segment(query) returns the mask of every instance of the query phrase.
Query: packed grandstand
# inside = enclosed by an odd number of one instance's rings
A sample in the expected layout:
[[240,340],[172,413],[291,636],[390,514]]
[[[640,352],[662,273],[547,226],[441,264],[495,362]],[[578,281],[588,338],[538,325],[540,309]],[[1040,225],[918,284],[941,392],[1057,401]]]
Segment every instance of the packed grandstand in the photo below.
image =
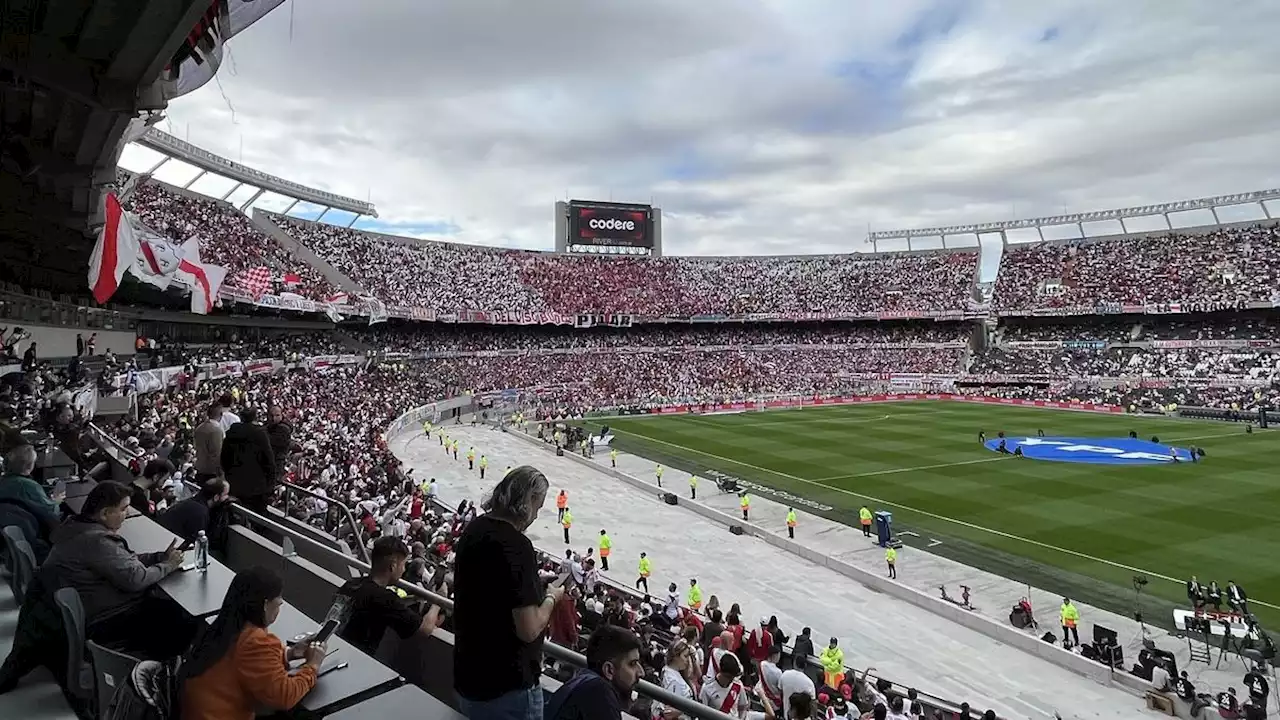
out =
[[[769,398],[815,399],[925,392],[1064,403],[1122,411],[1168,412],[1190,406],[1251,411],[1280,401],[1275,279],[1280,239],[1274,226],[1227,227],[1139,238],[1089,240],[1010,248],[1003,257],[989,304],[978,289],[979,253],[975,250],[898,254],[720,258],[612,258],[497,249],[393,237],[265,213],[250,218],[229,204],[125,173],[119,184],[124,205],[146,226],[178,243],[195,235],[205,259],[229,269],[224,310],[251,305],[306,314],[333,310],[346,319],[325,332],[256,329],[242,337],[214,339],[207,326],[169,336],[172,325],[139,326],[135,355],[31,356],[19,331],[5,336],[3,355],[39,380],[15,385],[4,398],[7,421],[32,418],[41,390],[75,405],[75,422],[88,429],[96,408],[69,393],[78,384],[95,381],[102,398],[130,398],[128,414],[97,418],[92,430],[108,436],[136,475],[162,457],[178,472],[147,495],[155,514],[188,495],[181,480],[197,477],[192,431],[215,400],[226,409],[283,407],[294,446],[282,480],[298,489],[277,499],[277,510],[367,552],[376,538],[392,533],[412,539],[411,580],[436,588],[452,574],[453,550],[469,508],[410,509],[404,492],[409,470],[387,445],[388,427],[407,410],[446,398],[474,396],[538,420],[728,404],[748,408]],[[582,628],[553,627],[554,639],[575,647],[603,620],[645,630],[648,673],[658,683],[671,634],[711,620],[685,607],[661,628],[643,620],[667,615],[670,605],[604,581],[577,599]],[[907,688],[843,673],[822,694],[829,709],[841,695],[863,711]],[[984,708],[984,697],[928,699],[931,716],[966,702]],[[102,457],[73,442],[75,459],[91,464]],[[371,299],[386,307],[389,318],[368,318]],[[562,569],[560,557],[543,557],[546,574]]]

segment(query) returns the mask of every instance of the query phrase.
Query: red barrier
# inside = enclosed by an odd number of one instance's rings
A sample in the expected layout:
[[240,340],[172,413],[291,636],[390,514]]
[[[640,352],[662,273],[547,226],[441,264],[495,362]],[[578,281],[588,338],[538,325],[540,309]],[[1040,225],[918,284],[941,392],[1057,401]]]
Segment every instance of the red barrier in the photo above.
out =
[[945,393],[905,393],[842,397],[800,397],[778,398],[759,403],[738,402],[721,404],[673,405],[649,409],[650,414],[711,413],[759,409],[762,404],[765,409],[853,404],[895,402],[925,400],[940,400],[973,403],[1045,408],[1109,414],[1122,414],[1125,410],[1122,406],[1074,402],[1036,400],[960,395]]

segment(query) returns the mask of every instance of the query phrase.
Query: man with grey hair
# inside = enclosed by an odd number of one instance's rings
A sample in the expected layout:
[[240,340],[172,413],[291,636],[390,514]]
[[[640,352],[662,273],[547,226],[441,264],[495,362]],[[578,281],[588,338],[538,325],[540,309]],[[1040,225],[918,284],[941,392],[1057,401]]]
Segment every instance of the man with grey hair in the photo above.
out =
[[467,525],[455,548],[454,616],[455,620],[454,679],[462,713],[471,719],[542,717],[543,696],[539,682],[541,660],[540,641],[550,621],[553,608],[564,592],[564,587],[545,588],[539,578],[536,556],[532,543],[524,533],[535,520],[546,499],[549,483],[543,474],[531,466],[520,466],[507,473],[482,506],[486,512]]
[[64,497],[50,498],[39,483],[32,478],[37,458],[36,450],[32,445],[24,443],[13,447],[5,454],[6,473],[0,480],[0,526],[12,524],[20,528],[39,561],[43,561],[49,550],[51,533],[58,527],[60,521],[58,507]]

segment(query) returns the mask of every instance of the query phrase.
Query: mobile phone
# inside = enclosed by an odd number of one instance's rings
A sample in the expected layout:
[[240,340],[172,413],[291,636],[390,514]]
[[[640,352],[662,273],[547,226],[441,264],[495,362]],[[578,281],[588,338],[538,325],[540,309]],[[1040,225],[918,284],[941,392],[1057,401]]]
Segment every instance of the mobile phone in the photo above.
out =
[[312,642],[319,643],[325,643],[336,629],[338,622],[335,620],[328,620],[321,628],[315,637]]
[[185,553],[193,548],[195,544],[195,540],[191,539],[185,541],[177,548],[179,552]]
[[193,563],[187,563],[180,566],[179,571],[185,572],[192,571],[196,569],[196,565]]

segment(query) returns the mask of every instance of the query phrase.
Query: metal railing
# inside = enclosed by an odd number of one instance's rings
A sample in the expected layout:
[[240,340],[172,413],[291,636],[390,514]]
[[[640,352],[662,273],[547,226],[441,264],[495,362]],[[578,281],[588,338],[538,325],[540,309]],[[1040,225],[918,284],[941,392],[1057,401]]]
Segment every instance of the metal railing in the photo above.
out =
[[[354,548],[358,548],[359,557],[365,562],[369,562],[368,550],[361,540],[360,526],[350,508],[342,502],[288,482],[281,481],[280,486],[284,489],[282,493],[283,511],[286,517],[292,517],[291,510],[295,507],[290,503],[290,499],[294,493],[313,498],[326,504],[325,519],[335,516],[335,509],[342,511],[339,520],[345,518],[346,522],[350,529],[353,542],[348,544]],[[326,526],[321,528],[340,539],[336,522],[333,528]]]
[[[234,502],[233,509],[254,524],[266,526],[272,531],[290,539],[295,543],[301,542],[343,563],[364,573],[370,573],[372,568],[369,564],[325,545],[314,539],[271,518],[265,517]],[[634,690],[641,696],[678,710],[685,715],[702,720],[734,720],[730,716],[690,699],[677,696],[654,684],[641,680]],[[548,640],[542,640],[542,651],[555,660],[581,668],[586,667],[586,658],[581,654],[553,643]],[[437,605],[447,611],[453,611],[454,605],[453,600],[401,579],[396,585],[408,593]]]

